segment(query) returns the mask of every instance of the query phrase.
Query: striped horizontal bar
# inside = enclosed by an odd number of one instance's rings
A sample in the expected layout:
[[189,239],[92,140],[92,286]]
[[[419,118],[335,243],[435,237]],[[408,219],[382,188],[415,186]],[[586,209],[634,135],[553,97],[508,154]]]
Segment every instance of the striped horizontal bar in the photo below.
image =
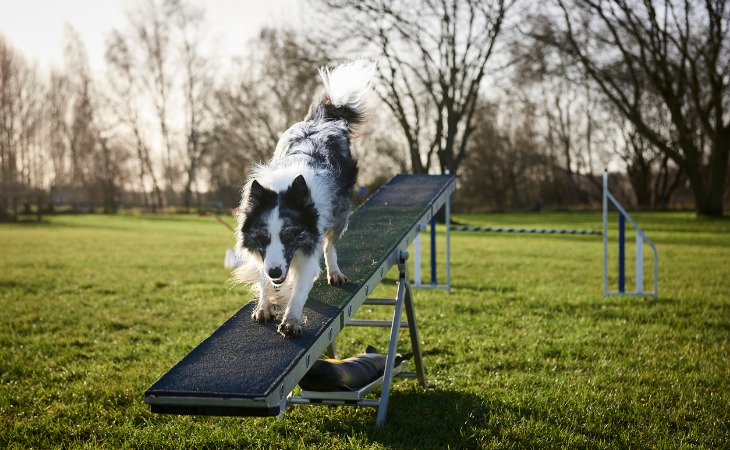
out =
[[464,226],[457,226],[451,226],[451,230],[458,231],[469,231],[492,232],[519,233],[538,234],[556,234],[587,235],[602,235],[602,232],[597,230],[575,230],[553,229],[538,229],[516,228],[490,227]]

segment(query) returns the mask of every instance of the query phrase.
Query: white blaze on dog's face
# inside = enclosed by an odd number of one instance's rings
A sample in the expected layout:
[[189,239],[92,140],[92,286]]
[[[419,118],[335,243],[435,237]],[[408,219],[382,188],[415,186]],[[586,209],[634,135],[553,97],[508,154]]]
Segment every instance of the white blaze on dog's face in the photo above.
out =
[[286,279],[291,261],[296,252],[302,252],[309,255],[313,254],[320,242],[317,222],[319,217],[304,179],[300,174],[285,191],[277,193],[260,185],[256,180],[252,183],[246,208],[246,217],[241,230],[243,236],[242,245],[251,253],[261,257],[263,271],[275,287],[280,286]]
[[264,271],[275,286],[281,285],[285,281],[288,270],[288,263],[285,253],[285,247],[281,239],[282,223],[282,219],[279,213],[280,207],[275,207],[271,212],[268,219],[268,233],[270,237],[270,241],[262,254],[264,267]]

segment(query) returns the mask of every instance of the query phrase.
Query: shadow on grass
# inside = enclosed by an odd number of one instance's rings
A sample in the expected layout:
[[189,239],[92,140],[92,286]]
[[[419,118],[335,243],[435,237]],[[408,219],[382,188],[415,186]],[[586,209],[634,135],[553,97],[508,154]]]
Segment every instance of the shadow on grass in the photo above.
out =
[[398,392],[391,397],[391,404],[385,426],[368,433],[370,440],[377,442],[388,448],[404,449],[419,448],[460,448],[482,448],[496,445],[520,448],[554,448],[563,446],[567,441],[582,445],[592,442],[613,442],[623,445],[620,439],[595,424],[587,424],[554,414],[554,406],[535,404],[531,406],[498,398],[493,398],[487,393],[483,396],[465,392],[433,390],[423,391],[414,388],[406,392]]
[[383,427],[375,428],[377,409],[360,408],[351,415],[340,408],[329,410],[326,415],[321,416],[321,427],[329,434],[340,436],[347,435],[361,436],[365,442],[377,442],[389,448],[400,449],[425,448],[473,448],[480,446],[471,430],[470,423],[484,423],[490,413],[483,400],[477,395],[461,392],[430,389],[425,391],[416,386],[412,386],[406,391],[399,390],[391,394],[387,417]]

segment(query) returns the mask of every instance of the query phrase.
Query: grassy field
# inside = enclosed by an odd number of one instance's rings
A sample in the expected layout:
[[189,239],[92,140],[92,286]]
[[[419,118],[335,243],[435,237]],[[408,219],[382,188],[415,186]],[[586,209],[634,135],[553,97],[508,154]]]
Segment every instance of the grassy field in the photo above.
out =
[[[385,427],[375,429],[373,408],[289,407],[286,419],[159,416],[150,413],[142,398],[146,388],[250,298],[240,287],[232,287],[222,263],[224,249],[232,245],[231,233],[209,216],[59,216],[37,224],[0,225],[0,448],[528,448],[717,448],[730,446],[730,220],[697,220],[690,213],[640,214],[635,218],[657,244],[660,254],[660,298],[602,297],[602,240],[595,236],[517,235],[457,232],[452,234],[453,288],[451,292],[416,290],[415,299],[430,390],[424,392],[413,379],[396,381]],[[547,214],[456,215],[457,222],[476,225],[600,229],[600,213]],[[384,348],[387,332],[357,328],[345,330],[338,339],[340,354],[353,355],[371,344]],[[389,295],[395,290],[390,280],[380,294]],[[363,308],[363,316],[379,314]]]

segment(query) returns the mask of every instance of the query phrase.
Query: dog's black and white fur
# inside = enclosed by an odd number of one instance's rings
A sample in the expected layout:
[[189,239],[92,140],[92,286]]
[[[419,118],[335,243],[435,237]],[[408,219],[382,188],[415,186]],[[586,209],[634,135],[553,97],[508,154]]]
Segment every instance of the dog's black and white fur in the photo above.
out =
[[329,285],[342,285],[348,281],[338,266],[335,244],[346,228],[358,168],[350,150],[350,142],[364,122],[375,66],[361,61],[339,66],[331,70],[321,69],[319,74],[324,86],[324,93],[320,101],[312,105],[306,118],[282,134],[270,164],[257,166],[244,188],[238,215],[237,250],[244,264],[233,273],[237,281],[251,284],[258,297],[258,303],[252,315],[254,321],[264,323],[284,313],[277,331],[288,337],[296,337],[302,334],[302,312],[309,293],[320,272],[320,258],[324,254]]

